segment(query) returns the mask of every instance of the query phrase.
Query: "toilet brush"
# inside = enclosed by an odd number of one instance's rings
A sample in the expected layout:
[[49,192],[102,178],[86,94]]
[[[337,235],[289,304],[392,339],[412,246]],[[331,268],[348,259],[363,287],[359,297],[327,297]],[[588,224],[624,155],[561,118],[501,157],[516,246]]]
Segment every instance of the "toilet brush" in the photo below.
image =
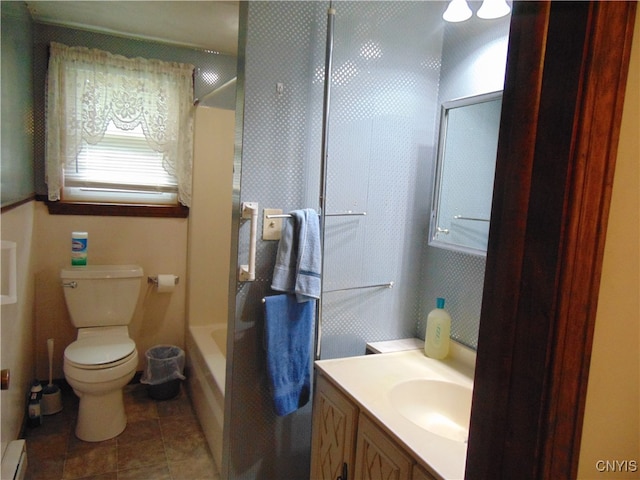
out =
[[61,391],[57,385],[53,384],[52,377],[53,350],[54,348],[54,339],[52,338],[47,340],[48,355],[49,361],[49,382],[47,386],[45,386],[42,392],[42,415],[51,415],[59,412],[63,409],[61,398]]

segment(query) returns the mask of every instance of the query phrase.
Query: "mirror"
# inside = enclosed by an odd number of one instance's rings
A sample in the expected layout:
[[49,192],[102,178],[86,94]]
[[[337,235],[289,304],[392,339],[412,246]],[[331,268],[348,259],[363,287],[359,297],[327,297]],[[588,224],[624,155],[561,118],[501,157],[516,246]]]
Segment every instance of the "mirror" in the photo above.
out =
[[478,255],[486,255],[490,218],[502,98],[502,91],[485,94],[450,101],[442,103],[437,159],[434,178],[435,182],[430,224],[429,244],[433,246]]

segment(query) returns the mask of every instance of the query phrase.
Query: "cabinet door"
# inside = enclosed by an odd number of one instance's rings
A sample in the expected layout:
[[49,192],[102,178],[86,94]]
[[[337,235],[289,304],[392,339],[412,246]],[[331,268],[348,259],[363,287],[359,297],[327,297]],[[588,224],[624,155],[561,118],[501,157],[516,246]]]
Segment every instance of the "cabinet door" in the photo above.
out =
[[355,473],[354,480],[411,480],[413,461],[405,452],[365,415],[361,414],[359,419]]
[[414,465],[413,469],[413,473],[412,480],[437,480],[432,475],[418,465]]
[[319,375],[317,379],[316,390],[314,396],[314,407],[312,431],[311,480],[335,480],[341,476],[346,480],[343,475],[345,467],[350,479],[354,463],[355,449],[355,438],[358,415],[358,408],[323,376]]

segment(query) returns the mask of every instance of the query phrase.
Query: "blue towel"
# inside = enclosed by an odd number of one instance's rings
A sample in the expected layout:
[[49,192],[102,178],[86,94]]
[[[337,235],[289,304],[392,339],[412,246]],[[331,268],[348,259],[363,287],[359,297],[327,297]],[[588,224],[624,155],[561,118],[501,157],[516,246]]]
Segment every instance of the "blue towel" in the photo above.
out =
[[312,209],[291,211],[292,218],[284,223],[278,248],[271,288],[278,291],[296,294],[298,302],[302,302],[320,298],[321,288],[321,248],[319,218],[317,213]]
[[315,300],[299,303],[295,296],[290,294],[281,294],[265,298],[265,325],[264,338],[267,360],[267,371],[276,414],[282,416],[289,414],[306,404],[310,397],[312,360],[311,362],[313,322],[315,311]]

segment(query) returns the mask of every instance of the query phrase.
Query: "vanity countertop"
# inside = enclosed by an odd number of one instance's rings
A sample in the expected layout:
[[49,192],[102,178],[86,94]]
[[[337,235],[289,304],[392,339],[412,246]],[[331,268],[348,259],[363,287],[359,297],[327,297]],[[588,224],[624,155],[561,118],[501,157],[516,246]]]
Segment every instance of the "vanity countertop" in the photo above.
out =
[[318,370],[335,384],[404,448],[413,455],[421,465],[437,478],[455,480],[464,478],[467,444],[447,439],[424,430],[405,418],[392,406],[389,394],[393,387],[403,382],[416,379],[427,379],[448,381],[472,388],[475,357],[475,353],[457,344],[452,344],[452,352],[446,360],[436,360],[426,357],[422,350],[417,349],[398,352],[318,361],[314,364]]

